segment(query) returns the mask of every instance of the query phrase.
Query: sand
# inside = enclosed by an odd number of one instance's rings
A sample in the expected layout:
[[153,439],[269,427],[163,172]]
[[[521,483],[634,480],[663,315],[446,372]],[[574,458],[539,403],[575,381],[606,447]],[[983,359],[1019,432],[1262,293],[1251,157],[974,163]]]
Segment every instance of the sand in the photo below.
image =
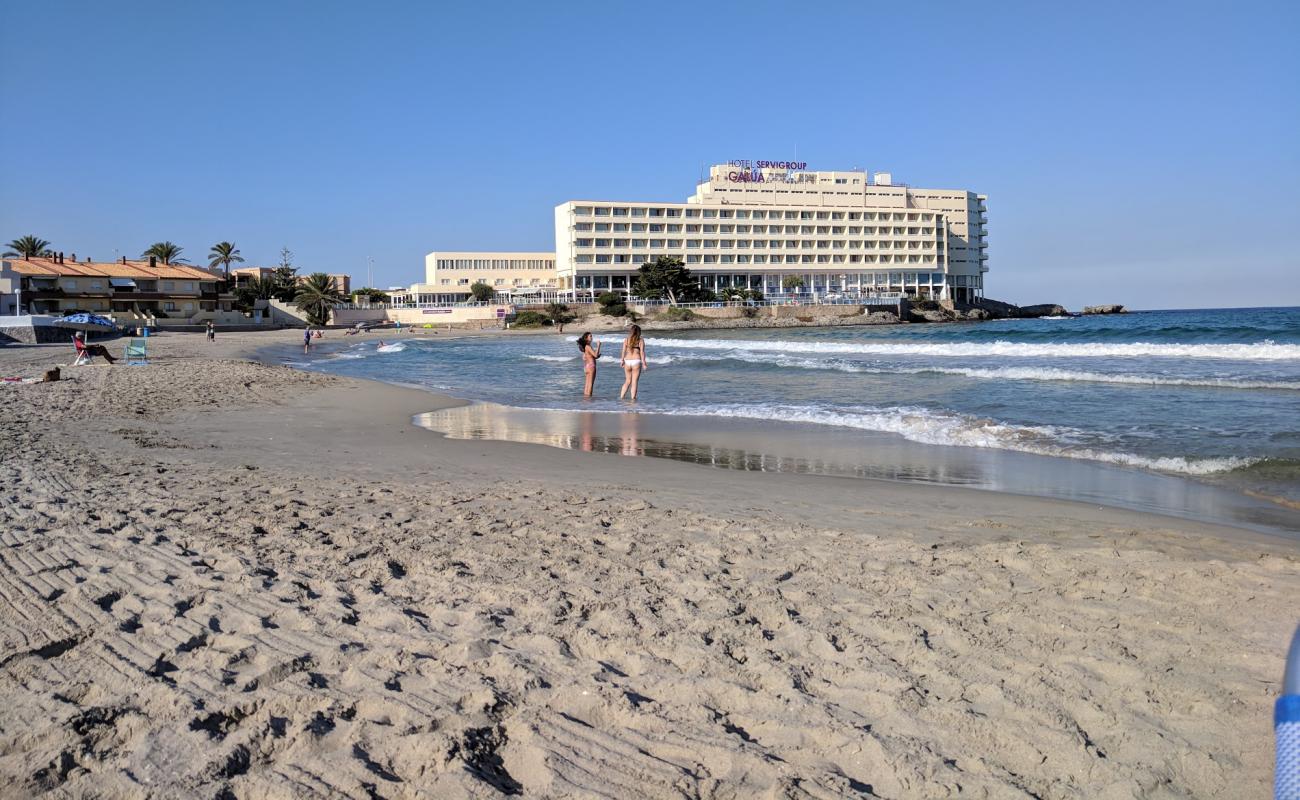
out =
[[[152,366],[69,368],[62,383],[0,386],[0,795],[69,797],[862,797],[1267,797],[1272,771],[1271,713],[1300,588],[1296,542],[1106,508],[981,492],[812,476],[760,474],[519,444],[449,440],[409,425],[410,415],[456,402],[415,391],[243,361],[250,348],[302,335],[281,334],[167,335],[151,340]],[[64,347],[0,348],[0,375],[33,375],[68,358]]]

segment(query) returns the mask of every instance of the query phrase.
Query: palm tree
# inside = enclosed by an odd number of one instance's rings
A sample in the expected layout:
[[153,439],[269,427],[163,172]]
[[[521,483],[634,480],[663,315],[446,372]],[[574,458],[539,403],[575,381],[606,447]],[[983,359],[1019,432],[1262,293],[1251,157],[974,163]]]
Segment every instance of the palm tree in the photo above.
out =
[[4,253],[4,257],[14,257],[18,256],[29,257],[38,257],[50,255],[50,242],[33,235],[27,235],[11,241],[7,246],[9,250]]
[[208,267],[213,268],[224,266],[225,281],[229,284],[230,274],[230,264],[235,263],[243,263],[244,261],[234,243],[223,241],[212,246],[209,256],[210,262]]
[[272,278],[262,278],[258,276],[251,276],[247,282],[246,287],[252,294],[255,299],[264,300],[268,300],[274,297],[277,289],[278,285]]
[[183,250],[183,248],[169,241],[162,241],[152,245],[142,253],[142,258],[154,257],[164,265],[176,263],[184,263],[188,260],[179,257]]
[[333,306],[346,300],[337,289],[331,276],[325,273],[316,272],[309,275],[299,287],[294,299],[297,308],[305,313],[311,325],[327,325]]

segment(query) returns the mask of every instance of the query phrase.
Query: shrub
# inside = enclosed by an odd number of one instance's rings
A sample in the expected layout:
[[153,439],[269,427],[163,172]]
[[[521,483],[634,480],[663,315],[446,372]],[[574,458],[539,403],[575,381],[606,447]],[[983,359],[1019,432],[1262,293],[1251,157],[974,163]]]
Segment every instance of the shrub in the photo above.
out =
[[470,286],[470,293],[474,300],[478,302],[486,302],[492,299],[495,295],[495,290],[490,286],[482,282],[476,282]]
[[616,293],[607,291],[602,293],[596,297],[596,301],[599,305],[608,306],[622,303],[623,301],[621,296]]
[[551,321],[544,315],[536,311],[526,310],[518,313],[515,317],[513,324],[514,327],[539,327],[549,323]]
[[627,314],[626,304],[621,303],[602,305],[602,314],[614,317],[621,317]]
[[660,320],[672,322],[681,321],[688,321],[696,318],[696,314],[689,309],[673,306],[666,309],[659,317]]

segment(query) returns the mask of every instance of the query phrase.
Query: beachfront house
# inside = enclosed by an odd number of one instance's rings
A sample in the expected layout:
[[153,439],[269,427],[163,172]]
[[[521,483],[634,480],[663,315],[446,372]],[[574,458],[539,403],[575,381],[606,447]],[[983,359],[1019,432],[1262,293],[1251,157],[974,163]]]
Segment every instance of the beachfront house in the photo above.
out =
[[233,312],[233,296],[227,291],[221,275],[195,266],[159,263],[155,258],[111,262],[77,261],[74,254],[55,253],[50,257],[9,258],[0,263],[0,274],[7,276],[6,307],[18,314],[62,315],[79,311],[88,311],[112,318],[122,326],[155,325],[159,319],[175,324],[201,324],[209,319],[222,320]]

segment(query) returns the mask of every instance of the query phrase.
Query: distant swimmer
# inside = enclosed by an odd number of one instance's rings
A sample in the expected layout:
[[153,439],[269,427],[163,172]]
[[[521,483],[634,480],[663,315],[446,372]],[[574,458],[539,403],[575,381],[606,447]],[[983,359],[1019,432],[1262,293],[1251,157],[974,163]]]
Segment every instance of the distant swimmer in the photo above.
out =
[[584,397],[589,398],[593,396],[594,384],[596,373],[596,362],[600,357],[601,343],[594,340],[590,332],[585,332],[577,339],[577,346],[583,355],[585,379],[584,390]]
[[648,362],[646,357],[644,341],[640,327],[634,323],[630,328],[628,336],[624,341],[620,362],[624,369],[625,379],[619,396],[621,400],[630,392],[630,399],[635,401],[637,397],[639,378],[642,372],[648,368]]

